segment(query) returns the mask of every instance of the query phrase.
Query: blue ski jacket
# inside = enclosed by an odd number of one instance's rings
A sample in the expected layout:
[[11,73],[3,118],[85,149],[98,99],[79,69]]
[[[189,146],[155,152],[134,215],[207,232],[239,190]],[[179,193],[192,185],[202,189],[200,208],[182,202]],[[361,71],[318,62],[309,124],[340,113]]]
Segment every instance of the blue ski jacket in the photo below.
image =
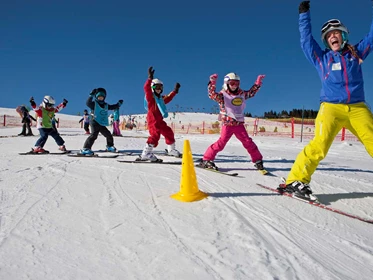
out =
[[[319,45],[312,36],[310,11],[299,14],[299,26],[301,47],[306,57],[317,70],[322,83],[320,98],[320,102],[327,102],[337,104],[349,104],[365,102],[364,83],[362,69],[362,64],[359,64],[359,60],[353,56],[348,49],[344,49],[343,52],[335,52],[329,49],[322,50]],[[363,61],[367,57],[372,50],[373,44],[373,21],[369,33],[359,43],[354,46],[357,54]]]

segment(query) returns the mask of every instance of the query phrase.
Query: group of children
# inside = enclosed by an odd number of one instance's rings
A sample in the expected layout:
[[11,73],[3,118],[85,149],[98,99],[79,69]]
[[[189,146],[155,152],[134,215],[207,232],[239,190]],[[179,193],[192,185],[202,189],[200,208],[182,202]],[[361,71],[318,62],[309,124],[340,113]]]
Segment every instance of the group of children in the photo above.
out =
[[[215,92],[217,75],[211,75],[208,87],[209,98],[219,103],[223,125],[220,138],[207,149],[200,163],[200,167],[217,169],[214,160],[218,152],[222,151],[233,134],[240,140],[258,169],[264,170],[262,156],[257,147],[248,134],[244,126],[244,118],[245,100],[254,96],[261,86],[264,75],[259,75],[255,83],[250,90],[245,91],[240,88],[240,77],[234,73],[229,73],[224,78],[224,84],[221,92]],[[147,111],[146,119],[149,132],[149,136],[139,159],[146,161],[156,161],[160,160],[153,154],[153,149],[158,146],[161,135],[164,136],[167,147],[167,151],[170,156],[181,157],[180,151],[176,150],[174,132],[163,119],[168,117],[167,105],[179,92],[180,84],[176,83],[174,89],[167,95],[163,95],[163,82],[154,77],[155,70],[151,66],[148,70],[148,78],[144,85],[145,96],[144,100]],[[124,100],[119,100],[116,104],[110,105],[105,102],[107,93],[103,87],[92,90],[86,102],[87,107],[92,111],[91,115],[84,109],[84,114],[79,123],[83,122],[85,132],[89,135],[79,153],[88,156],[93,155],[92,147],[100,132],[106,139],[106,150],[110,152],[116,152],[113,135],[120,135],[119,124],[119,109]],[[67,105],[66,99],[56,107],[53,97],[45,96],[41,105],[37,109],[33,97],[30,102],[37,115],[40,137],[32,151],[36,153],[46,153],[44,146],[48,136],[52,136],[58,145],[61,151],[66,151],[63,138],[52,128],[52,122],[55,114]],[[108,123],[108,110],[114,110],[113,121],[113,134],[107,129]]]
[[[321,28],[321,37],[326,49],[322,49],[312,37],[310,19],[310,1],[303,1],[299,6],[299,26],[301,38],[301,46],[308,60],[315,66],[319,73],[322,81],[322,88],[320,97],[321,105],[315,124],[315,137],[299,154],[281,190],[313,200],[312,191],[309,184],[313,173],[321,160],[325,157],[336,135],[342,127],[346,127],[362,142],[369,154],[373,157],[373,116],[365,102],[361,64],[373,48],[373,23],[368,35],[355,46],[348,44],[348,30],[339,20],[333,19],[326,22]],[[263,157],[255,143],[249,136],[244,126],[244,113],[246,100],[255,96],[262,85],[263,75],[258,76],[253,86],[248,91],[240,89],[240,77],[235,73],[229,73],[224,78],[223,87],[220,92],[216,92],[217,74],[210,75],[208,86],[208,97],[218,103],[220,107],[220,117],[223,125],[219,139],[207,148],[199,164],[201,167],[217,169],[214,161],[217,154],[224,149],[231,137],[235,135],[247,151],[256,169],[263,170]],[[158,161],[152,150],[158,146],[161,134],[165,139],[168,153],[173,156],[180,157],[180,152],[176,149],[174,133],[164,120],[168,115],[166,106],[179,92],[180,84],[176,83],[174,88],[167,96],[162,96],[163,90],[163,85],[162,81],[154,77],[155,70],[150,66],[144,87],[147,115],[146,120],[150,134],[139,160]],[[82,155],[93,155],[91,148],[99,133],[107,137],[107,151],[116,151],[112,135],[107,128],[108,124],[108,110],[118,110],[123,101],[119,100],[117,104],[109,105],[105,102],[106,90],[102,88],[97,88],[92,91],[86,103],[93,113],[91,120],[86,110],[83,119],[86,132],[91,134],[86,140],[81,151]],[[44,152],[43,147],[49,135],[53,137],[61,150],[66,150],[63,139],[52,128],[51,120],[54,114],[66,106],[67,99],[56,107],[53,97],[46,96],[42,104],[37,109],[33,97],[30,101],[37,115],[37,121],[40,137],[34,148],[34,152]],[[25,121],[24,133],[28,122],[28,116],[25,112]],[[92,130],[89,132],[88,122]]]

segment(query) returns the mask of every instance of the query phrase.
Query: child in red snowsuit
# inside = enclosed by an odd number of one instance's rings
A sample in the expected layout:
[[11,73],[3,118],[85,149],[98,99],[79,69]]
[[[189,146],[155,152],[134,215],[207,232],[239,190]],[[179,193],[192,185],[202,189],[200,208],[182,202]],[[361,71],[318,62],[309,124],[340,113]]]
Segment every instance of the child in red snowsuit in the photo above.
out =
[[172,130],[163,119],[168,117],[168,113],[165,104],[169,103],[175,96],[178,92],[180,87],[180,83],[176,83],[174,90],[166,96],[161,96],[163,89],[163,83],[158,79],[154,79],[154,74],[155,70],[151,66],[148,70],[148,78],[144,85],[145,97],[145,107],[148,111],[147,116],[147,124],[150,135],[147,140],[146,145],[140,157],[141,160],[159,161],[158,159],[153,153],[153,148],[158,146],[158,143],[161,135],[163,135],[168,146],[167,151],[169,155],[180,157],[180,152],[175,147],[175,142],[174,133]]

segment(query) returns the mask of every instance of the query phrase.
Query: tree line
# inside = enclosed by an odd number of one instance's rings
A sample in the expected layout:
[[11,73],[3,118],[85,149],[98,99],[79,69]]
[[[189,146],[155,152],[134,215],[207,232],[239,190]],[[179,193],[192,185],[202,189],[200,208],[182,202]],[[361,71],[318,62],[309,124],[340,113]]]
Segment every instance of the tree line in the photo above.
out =
[[[291,111],[282,110],[281,112],[277,112],[272,110],[268,112],[264,112],[264,113],[263,117],[269,119],[291,118],[293,117],[296,118],[302,118],[302,117],[306,119],[315,119],[317,115],[318,111],[314,110],[304,109],[294,109]],[[245,113],[246,118],[247,117],[253,117],[251,113]]]

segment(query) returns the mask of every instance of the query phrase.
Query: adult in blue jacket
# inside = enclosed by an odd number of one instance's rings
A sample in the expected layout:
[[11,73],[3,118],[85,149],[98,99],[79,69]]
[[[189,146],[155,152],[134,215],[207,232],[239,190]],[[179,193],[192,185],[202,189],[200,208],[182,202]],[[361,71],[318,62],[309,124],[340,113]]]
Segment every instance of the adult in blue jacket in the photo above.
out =
[[311,32],[310,1],[302,1],[299,7],[299,26],[301,47],[306,57],[317,70],[322,84],[320,96],[320,107],[315,124],[315,136],[297,157],[295,162],[286,181],[286,186],[283,190],[312,200],[316,199],[310,187],[311,176],[316,169],[320,161],[324,159],[335,137],[344,126],[358,137],[365,147],[368,153],[373,157],[373,115],[365,103],[364,84],[362,69],[362,63],[372,51],[373,43],[373,21],[369,33],[357,45],[349,45],[347,28],[337,19],[331,19],[322,26],[321,33],[321,39],[326,48],[322,49],[313,37]]

